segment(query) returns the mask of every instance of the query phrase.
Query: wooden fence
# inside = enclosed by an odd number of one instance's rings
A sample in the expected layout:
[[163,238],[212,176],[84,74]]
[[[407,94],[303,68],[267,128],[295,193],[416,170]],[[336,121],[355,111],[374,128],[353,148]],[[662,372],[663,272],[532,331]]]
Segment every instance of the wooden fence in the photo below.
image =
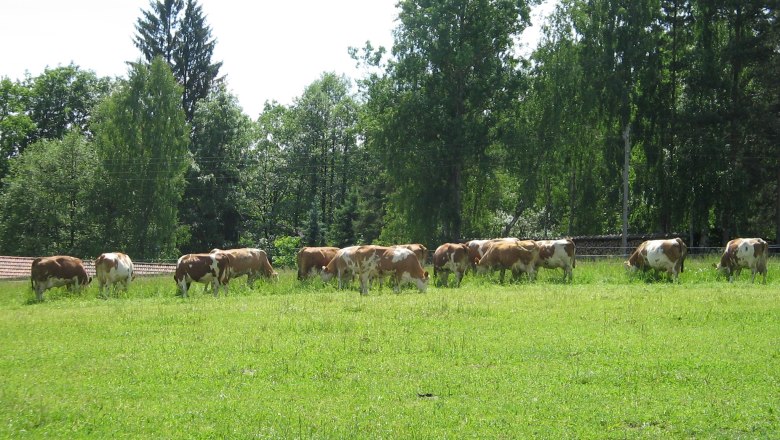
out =
[[[22,279],[30,277],[30,270],[34,257],[26,257],[0,256],[0,279]],[[172,263],[161,263],[133,262],[135,275],[138,276],[144,276],[166,274],[175,272],[176,265]],[[95,276],[94,261],[88,260],[83,261],[87,273],[91,276]]]

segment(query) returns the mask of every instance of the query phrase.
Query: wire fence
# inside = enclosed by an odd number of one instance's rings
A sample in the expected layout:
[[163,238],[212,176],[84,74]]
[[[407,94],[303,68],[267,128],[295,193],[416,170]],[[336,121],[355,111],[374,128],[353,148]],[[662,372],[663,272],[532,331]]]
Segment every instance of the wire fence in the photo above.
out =
[[[576,255],[576,259],[590,259],[617,258],[626,257],[634,251],[637,247],[607,246],[577,246]],[[710,246],[704,247],[701,246],[697,247],[688,247],[688,257],[701,257],[718,256],[723,253],[724,247],[718,247]],[[780,245],[769,245],[769,258],[780,255]]]
[[[576,260],[591,261],[626,258],[636,247],[585,245],[577,245],[576,254]],[[11,280],[29,278],[32,262],[36,257],[0,256],[0,279]],[[176,268],[176,263],[172,259],[171,262],[133,262],[135,276],[150,276],[174,273]],[[704,246],[688,247],[688,257],[699,258],[715,257],[722,254],[724,247]],[[83,263],[88,275],[95,276],[94,261],[84,259]],[[769,258],[780,258],[780,245],[769,245]],[[429,252],[426,264],[432,264],[432,252]]]

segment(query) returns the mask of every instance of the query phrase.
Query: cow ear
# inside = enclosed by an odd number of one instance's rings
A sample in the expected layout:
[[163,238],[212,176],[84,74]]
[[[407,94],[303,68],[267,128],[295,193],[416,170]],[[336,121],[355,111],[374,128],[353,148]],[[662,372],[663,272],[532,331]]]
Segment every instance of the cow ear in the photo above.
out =
[[424,271],[424,276],[426,279],[429,275],[428,271]]

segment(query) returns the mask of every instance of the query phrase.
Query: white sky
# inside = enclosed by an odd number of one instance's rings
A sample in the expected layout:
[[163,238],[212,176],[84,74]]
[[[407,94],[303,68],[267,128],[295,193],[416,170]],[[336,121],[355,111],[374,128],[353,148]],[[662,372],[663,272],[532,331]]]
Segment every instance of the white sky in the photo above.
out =
[[[392,30],[396,25],[396,0],[199,0],[203,12],[217,42],[212,60],[224,62],[219,75],[226,75],[228,87],[237,97],[245,112],[255,120],[267,99],[289,104],[324,72],[335,72],[355,79],[363,76],[347,53],[348,46],[362,48],[368,39],[376,47],[383,44],[389,51],[392,45]],[[136,61],[141,55],[132,42],[135,32],[135,24],[142,11],[150,9],[150,0],[0,0],[0,40],[4,43],[0,56],[0,78],[22,79],[26,71],[36,77],[47,67],[66,66],[72,61],[83,70],[93,70],[99,76],[127,76],[126,61]]]

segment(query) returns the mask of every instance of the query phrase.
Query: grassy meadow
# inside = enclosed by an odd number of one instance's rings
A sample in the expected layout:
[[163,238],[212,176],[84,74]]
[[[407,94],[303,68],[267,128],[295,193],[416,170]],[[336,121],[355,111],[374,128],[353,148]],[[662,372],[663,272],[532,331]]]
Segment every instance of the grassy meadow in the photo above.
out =
[[737,438],[780,438],[780,261],[770,261],[768,284],[751,284],[746,273],[733,285],[716,276],[709,259],[688,259],[680,284],[640,277],[629,280],[618,260],[577,262],[573,284],[561,284],[562,272],[542,270],[536,282],[499,283],[467,274],[461,289],[431,287],[423,294],[412,288],[395,295],[388,286],[361,297],[356,288],[340,291],[317,280],[301,284],[293,271],[282,271],[278,283],[260,282],[248,290],[243,279],[232,282],[229,295],[215,298],[195,284],[188,299],[178,296],[171,276],[138,278],[128,292],[98,297],[96,283],[80,294],[58,289],[47,290],[44,303],[35,303],[29,280],[0,282],[0,437],[5,438]]

